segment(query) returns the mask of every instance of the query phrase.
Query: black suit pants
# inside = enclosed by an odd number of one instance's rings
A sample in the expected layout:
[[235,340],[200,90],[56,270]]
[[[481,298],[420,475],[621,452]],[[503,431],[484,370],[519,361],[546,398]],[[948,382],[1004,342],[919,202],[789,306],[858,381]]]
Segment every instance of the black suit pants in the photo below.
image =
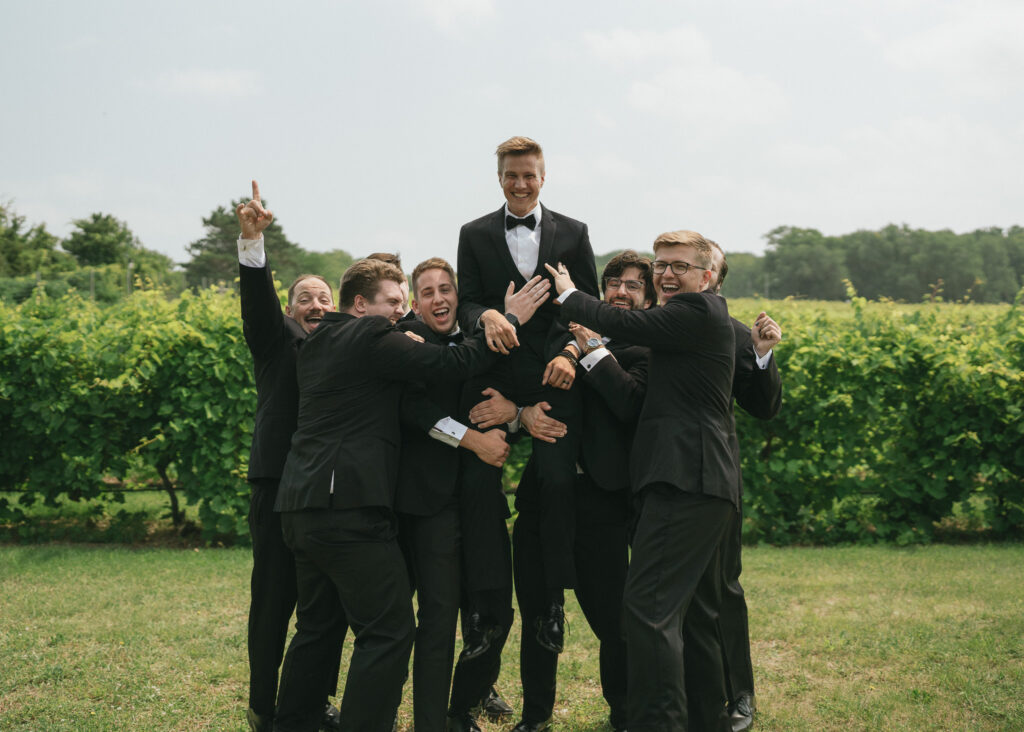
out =
[[[602,692],[610,708],[610,719],[614,726],[625,727],[627,691],[626,645],[622,627],[622,604],[629,558],[627,536],[629,509],[629,490],[604,491],[585,475],[577,475],[575,492],[576,524],[574,556],[577,580],[576,595],[587,621],[600,643],[599,661]],[[536,623],[546,613],[550,600],[536,570],[541,558],[539,516],[528,508],[519,512],[513,531],[515,589],[523,624],[520,654],[520,667],[523,692],[523,720],[538,723],[551,717],[555,699],[558,656],[542,647],[536,640]],[[532,478],[529,467],[523,480]]]
[[644,731],[683,730],[730,731],[721,648],[718,639],[717,614],[721,594],[720,587],[719,546],[726,531],[730,514],[736,510],[732,503],[716,497],[684,492],[663,483],[644,488],[625,592],[624,617],[628,651],[629,729]]
[[460,537],[457,505],[453,503],[430,516],[399,514],[399,541],[409,569],[411,584],[417,595],[417,624],[414,649],[413,672],[414,725],[419,732],[445,732],[446,712],[452,674],[457,622],[460,604]]
[[282,537],[280,514],[273,511],[278,485],[277,479],[252,481],[248,521],[252,545],[253,559],[247,645],[250,671],[249,706],[260,715],[273,716],[276,703],[279,668],[282,660],[289,623],[295,607],[297,594],[294,556]]
[[730,515],[728,528],[721,547],[722,587],[722,597],[719,620],[720,632],[723,649],[729,700],[734,702],[741,693],[753,693],[754,689],[749,634],[748,613],[744,592],[739,580],[742,569],[741,559],[742,545],[742,513],[735,512]]
[[314,732],[319,729],[325,701],[323,678],[329,671],[347,622],[356,636],[340,710],[342,729],[389,732],[399,704],[415,633],[415,627],[406,565],[396,539],[396,521],[389,510],[366,508],[345,510],[314,510],[282,513],[283,534],[296,559],[298,594],[296,631],[284,660],[275,729],[285,732]]

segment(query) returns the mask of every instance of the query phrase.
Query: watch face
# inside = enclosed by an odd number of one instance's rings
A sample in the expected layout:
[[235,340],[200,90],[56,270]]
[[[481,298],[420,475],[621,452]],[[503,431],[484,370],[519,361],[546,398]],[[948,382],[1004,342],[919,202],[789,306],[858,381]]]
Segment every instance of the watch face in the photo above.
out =
[[586,344],[589,349],[594,349],[598,347],[602,344],[600,340],[595,338],[588,339]]

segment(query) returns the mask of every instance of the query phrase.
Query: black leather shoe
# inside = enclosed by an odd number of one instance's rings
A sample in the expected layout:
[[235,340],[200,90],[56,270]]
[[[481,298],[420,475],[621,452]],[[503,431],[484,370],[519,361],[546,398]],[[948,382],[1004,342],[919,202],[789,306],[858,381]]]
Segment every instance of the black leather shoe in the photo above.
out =
[[472,612],[469,617],[464,630],[464,645],[459,657],[459,662],[471,660],[477,658],[488,650],[493,640],[499,635],[500,631],[496,625],[485,622],[477,612]]
[[481,732],[481,729],[477,723],[476,719],[469,713],[447,717],[446,728],[447,732]]
[[564,635],[565,619],[562,605],[558,603],[552,603],[546,616],[538,620],[536,639],[541,646],[554,653],[561,653],[564,645]]
[[743,732],[752,728],[753,722],[753,718],[756,707],[754,696],[752,692],[744,692],[739,695],[734,703],[730,707],[730,720],[733,732]]
[[498,693],[492,684],[482,704],[482,709],[484,714],[490,721],[498,722],[512,716],[513,712],[512,708]]
[[246,714],[246,718],[251,732],[272,732],[273,726],[273,716],[268,714],[264,715],[257,714],[252,708],[248,708]]
[[323,718],[321,722],[321,728],[322,732],[340,732],[341,728],[340,719],[340,713],[339,709],[328,703],[325,707]]
[[542,722],[532,722],[520,721],[512,730],[512,732],[541,732],[550,728],[552,720],[550,718]]

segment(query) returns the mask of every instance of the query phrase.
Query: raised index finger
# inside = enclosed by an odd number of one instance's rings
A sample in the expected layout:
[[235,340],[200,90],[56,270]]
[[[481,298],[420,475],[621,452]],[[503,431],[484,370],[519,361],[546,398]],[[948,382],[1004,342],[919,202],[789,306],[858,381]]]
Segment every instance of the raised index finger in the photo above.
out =
[[256,180],[252,180],[252,196],[253,200],[259,203],[261,202],[259,188],[258,184]]

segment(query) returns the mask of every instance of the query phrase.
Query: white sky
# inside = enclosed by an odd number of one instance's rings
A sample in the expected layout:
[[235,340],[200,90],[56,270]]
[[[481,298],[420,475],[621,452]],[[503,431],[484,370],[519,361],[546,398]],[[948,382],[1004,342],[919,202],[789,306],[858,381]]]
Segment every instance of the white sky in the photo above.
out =
[[1024,2],[915,0],[597,1],[399,0],[269,3],[0,0],[0,200],[63,237],[72,220],[99,211],[124,219],[145,245],[184,262],[186,245],[202,235],[201,216],[247,193],[254,176],[290,239],[311,250],[345,249],[358,257],[379,250],[399,250],[407,267],[431,255],[454,259],[459,226],[501,205],[493,149],[515,133],[532,136],[545,147],[548,175],[541,201],[589,224],[595,252],[646,247],[663,231],[690,227],[716,239],[729,251],[763,251],[763,235],[778,225],[812,227],[836,234],[894,223],[959,231],[1024,223]]

